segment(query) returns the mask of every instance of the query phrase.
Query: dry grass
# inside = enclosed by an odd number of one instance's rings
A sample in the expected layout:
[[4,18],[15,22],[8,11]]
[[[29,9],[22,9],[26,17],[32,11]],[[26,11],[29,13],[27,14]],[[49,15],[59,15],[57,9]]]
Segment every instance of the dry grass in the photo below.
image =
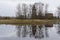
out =
[[60,19],[50,19],[52,20],[44,19],[45,20],[41,19],[42,20],[36,19],[28,19],[30,20],[26,19],[6,19],[2,20],[1,18],[0,23],[1,24],[51,24],[60,22]]

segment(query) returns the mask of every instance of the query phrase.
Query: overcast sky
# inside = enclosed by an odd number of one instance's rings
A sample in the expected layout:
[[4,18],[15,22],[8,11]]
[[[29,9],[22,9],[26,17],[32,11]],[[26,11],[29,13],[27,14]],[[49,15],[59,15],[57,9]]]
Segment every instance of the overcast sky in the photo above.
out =
[[[48,7],[49,12],[54,12],[56,11],[56,7],[60,5],[60,0],[0,0],[0,15],[5,16],[3,15],[9,16],[15,16],[15,12],[16,4],[19,3],[25,3],[30,4],[31,2],[31,4],[35,2],[41,2],[49,5],[49,9]],[[54,13],[54,14],[55,14],[56,13]],[[9,15],[9,14],[10,14],[11,15]]]

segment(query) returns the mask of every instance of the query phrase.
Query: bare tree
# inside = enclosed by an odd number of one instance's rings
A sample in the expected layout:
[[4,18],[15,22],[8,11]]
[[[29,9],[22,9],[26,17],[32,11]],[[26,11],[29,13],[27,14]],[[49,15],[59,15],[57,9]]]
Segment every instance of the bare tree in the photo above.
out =
[[22,15],[22,10],[20,4],[19,5],[18,3],[17,8],[16,18],[20,19],[24,19],[24,15]]
[[44,4],[43,3],[39,3],[39,11],[38,9],[39,13],[38,17],[39,19],[43,18],[42,14],[43,16],[43,8]]
[[58,13],[58,18],[60,18],[60,6],[57,7],[57,13],[58,11],[57,15]]
[[45,9],[45,13],[49,12],[47,11],[48,9],[48,4],[46,4]]
[[32,5],[30,3],[28,10],[28,18],[30,19],[32,15],[31,16],[32,12]]
[[17,12],[16,17],[19,18],[21,14],[20,4],[18,4],[17,7]]
[[35,19],[36,19],[37,15],[36,14],[36,9],[35,5],[33,5],[32,10],[32,18]]
[[27,5],[25,4],[22,5],[23,11],[23,12],[25,19],[26,19],[27,7]]

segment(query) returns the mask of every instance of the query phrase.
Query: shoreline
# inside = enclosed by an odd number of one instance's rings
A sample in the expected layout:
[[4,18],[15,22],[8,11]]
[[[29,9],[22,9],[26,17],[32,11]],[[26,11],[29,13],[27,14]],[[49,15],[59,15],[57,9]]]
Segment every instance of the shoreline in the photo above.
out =
[[49,19],[51,20],[47,19],[0,19],[0,24],[50,24],[59,23],[60,21],[60,19]]

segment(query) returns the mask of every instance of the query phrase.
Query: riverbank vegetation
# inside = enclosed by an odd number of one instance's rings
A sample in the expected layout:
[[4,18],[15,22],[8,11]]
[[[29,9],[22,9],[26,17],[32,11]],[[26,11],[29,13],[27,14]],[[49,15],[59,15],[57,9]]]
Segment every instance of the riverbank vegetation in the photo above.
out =
[[48,6],[46,3],[45,8],[45,15],[43,15],[43,10],[44,4],[42,3],[34,3],[33,5],[29,5],[28,8],[26,4],[22,4],[22,8],[20,4],[18,4],[17,8],[16,17],[0,17],[0,24],[42,24],[55,23],[60,22],[60,21],[59,17],[57,17],[53,16],[53,13],[49,13],[47,10]]
[[51,20],[47,19],[43,19],[45,20],[41,19],[42,20],[36,19],[22,19],[24,20],[20,19],[3,19],[5,20],[1,19],[0,22],[0,24],[47,24],[52,23],[50,24],[55,23],[59,23],[60,21],[60,19],[49,19]]

